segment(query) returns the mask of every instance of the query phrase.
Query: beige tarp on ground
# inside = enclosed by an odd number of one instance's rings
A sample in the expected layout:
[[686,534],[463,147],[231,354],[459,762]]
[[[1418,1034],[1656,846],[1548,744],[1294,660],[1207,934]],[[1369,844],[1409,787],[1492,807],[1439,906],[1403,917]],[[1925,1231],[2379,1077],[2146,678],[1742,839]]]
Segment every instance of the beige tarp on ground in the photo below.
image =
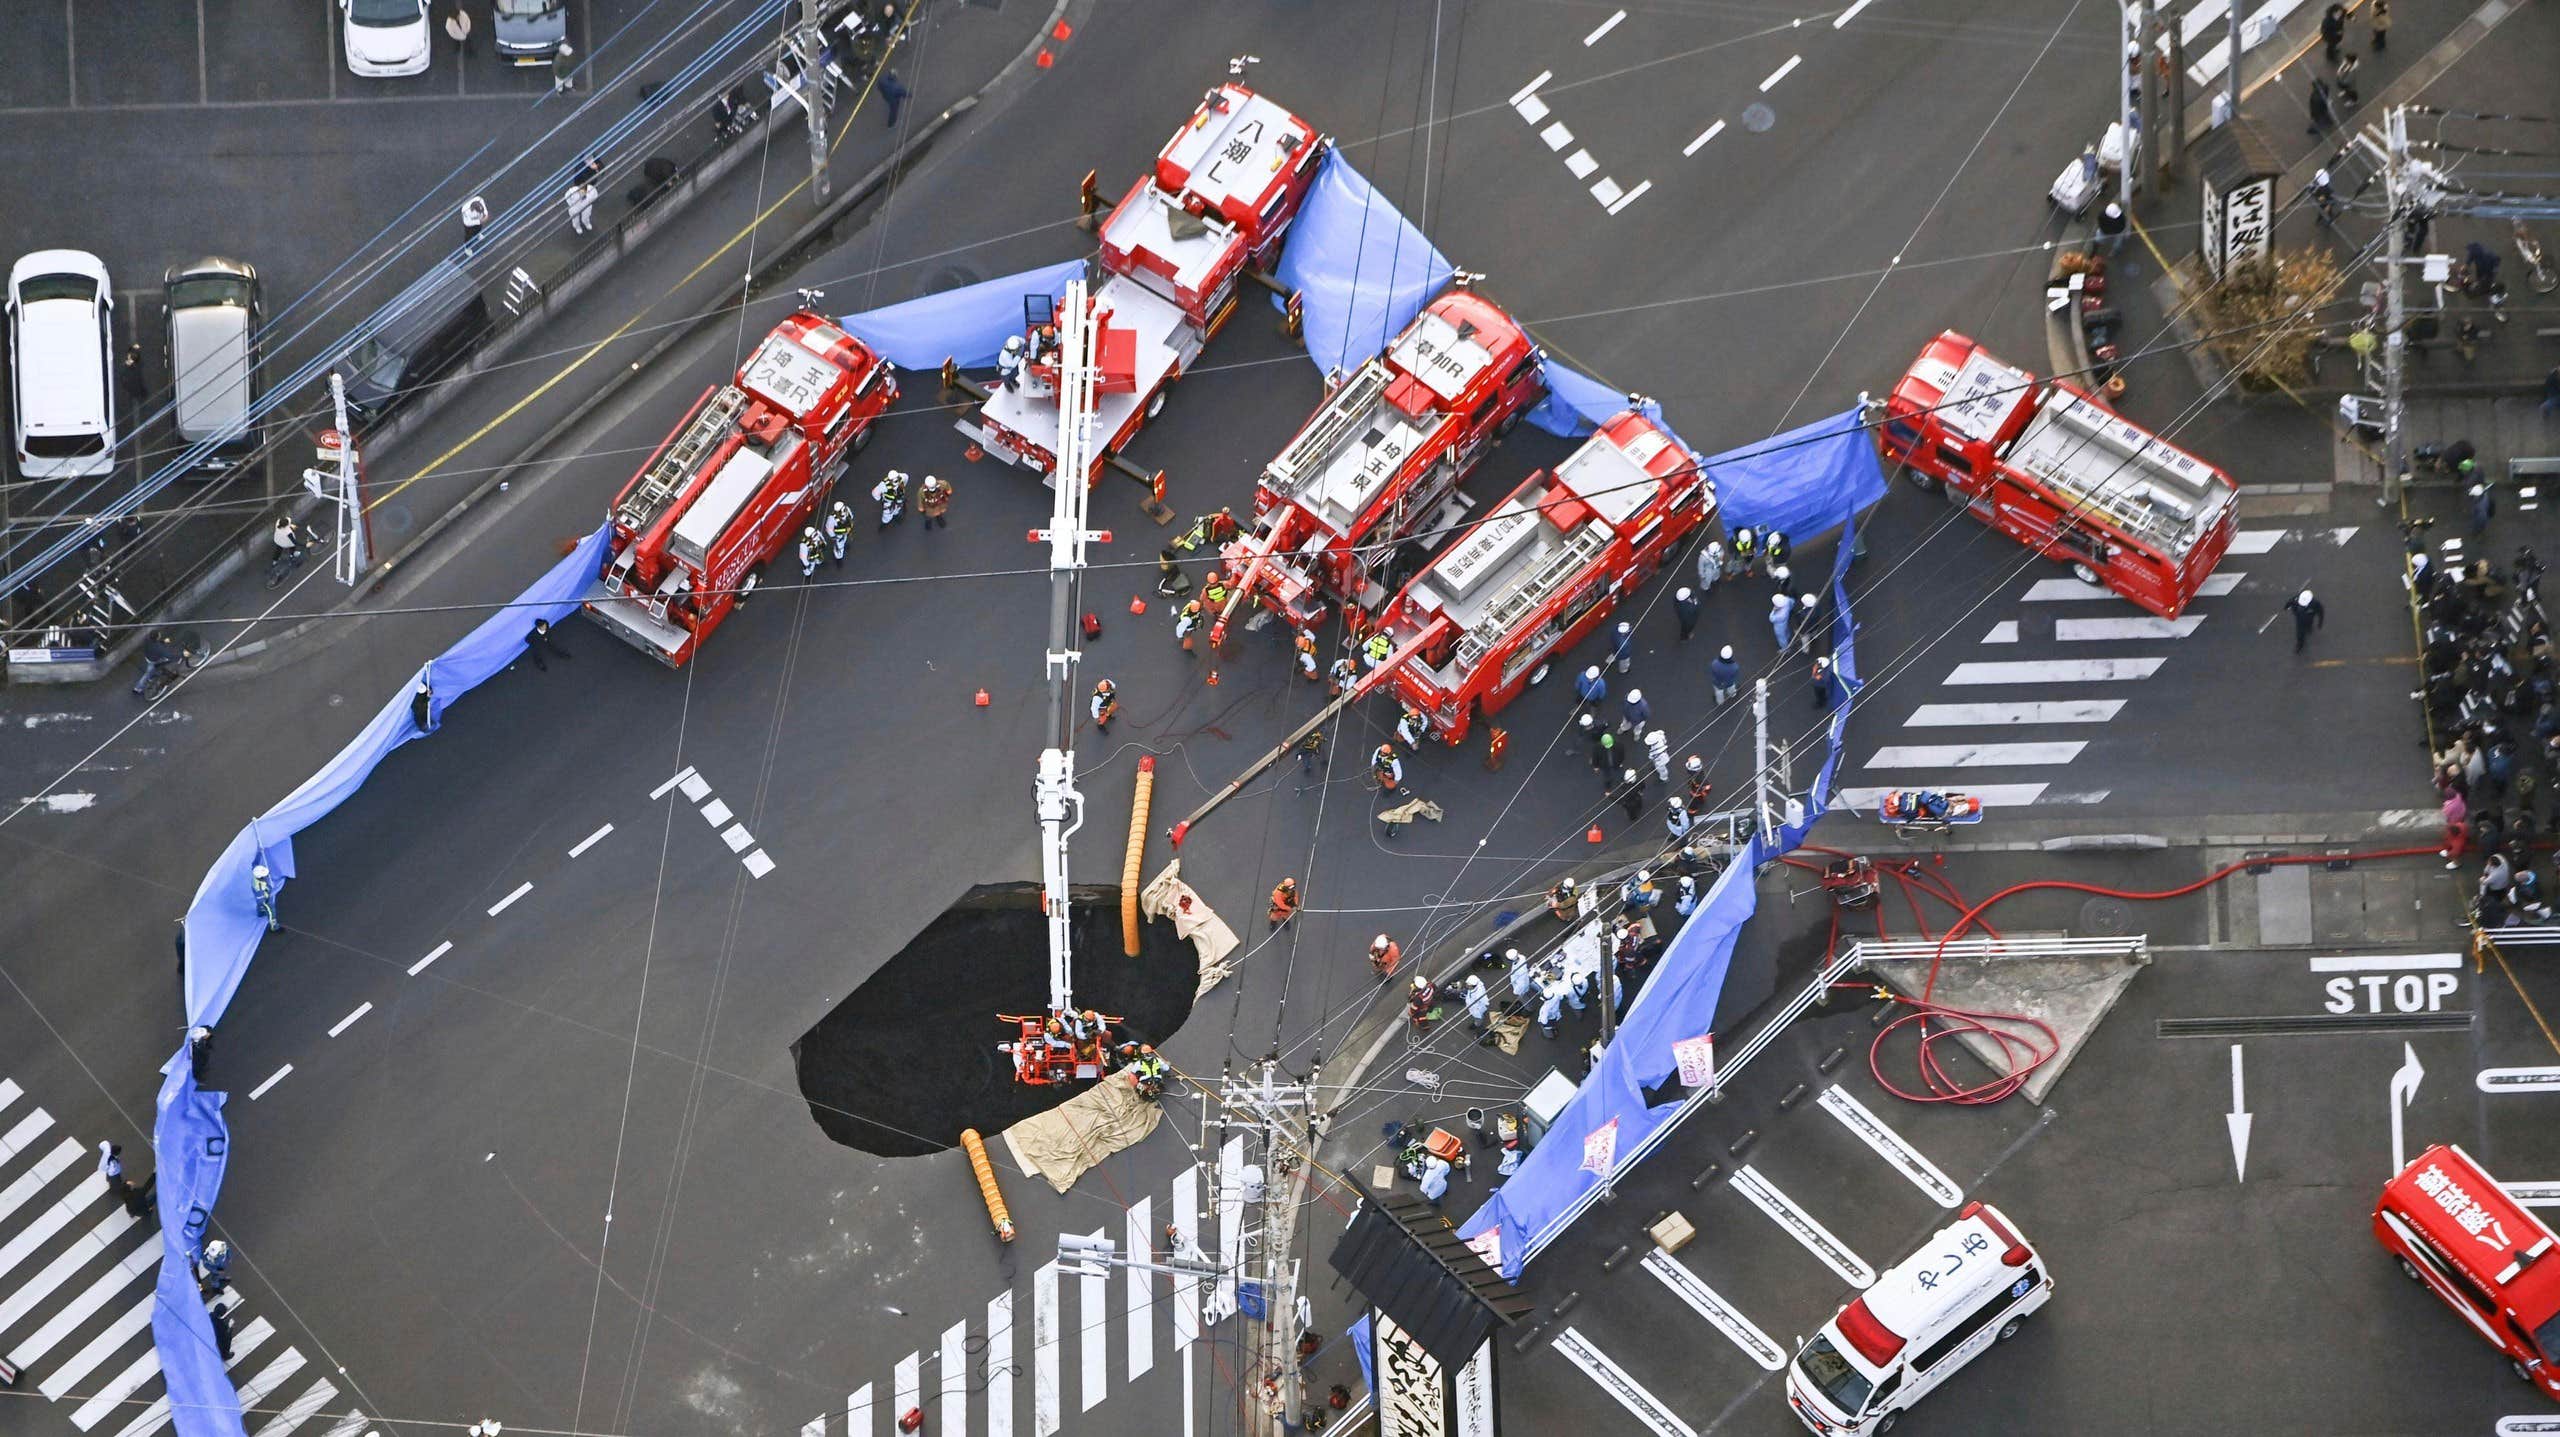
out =
[[1113,1154],[1144,1140],[1162,1118],[1162,1106],[1138,1096],[1125,1070],[1108,1077],[1054,1109],[1018,1122],[1001,1135],[1019,1168],[1043,1177],[1058,1193],[1066,1193],[1081,1175]]
[[1199,954],[1199,978],[1195,996],[1203,995],[1234,972],[1224,961],[1240,944],[1235,934],[1179,876],[1180,859],[1171,860],[1141,891],[1141,911],[1150,917],[1172,919],[1178,935],[1193,942]]

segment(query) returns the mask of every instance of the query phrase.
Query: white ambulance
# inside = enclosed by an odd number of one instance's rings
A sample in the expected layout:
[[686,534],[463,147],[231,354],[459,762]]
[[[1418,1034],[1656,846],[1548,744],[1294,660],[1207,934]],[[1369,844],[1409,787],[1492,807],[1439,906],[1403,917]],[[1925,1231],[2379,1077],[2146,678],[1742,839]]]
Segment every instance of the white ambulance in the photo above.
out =
[[2049,1300],[2054,1284],[2038,1256],[1997,1208],[1975,1201],[1907,1258],[1854,1298],[1800,1350],[1788,1371],[1788,1405],[1817,1434],[1872,1434],[1890,1430],[1901,1413],[1994,1343],[2015,1335],[2025,1318]]

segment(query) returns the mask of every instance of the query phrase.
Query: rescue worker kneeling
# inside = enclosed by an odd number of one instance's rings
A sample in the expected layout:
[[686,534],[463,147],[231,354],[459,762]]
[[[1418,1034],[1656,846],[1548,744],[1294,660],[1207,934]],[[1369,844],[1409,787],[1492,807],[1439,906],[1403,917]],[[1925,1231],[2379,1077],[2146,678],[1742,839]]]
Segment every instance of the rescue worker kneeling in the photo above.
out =
[[1142,1044],[1138,1047],[1136,1056],[1129,1065],[1132,1084],[1141,1097],[1150,1101],[1160,1101],[1166,1084],[1167,1066],[1151,1045]]

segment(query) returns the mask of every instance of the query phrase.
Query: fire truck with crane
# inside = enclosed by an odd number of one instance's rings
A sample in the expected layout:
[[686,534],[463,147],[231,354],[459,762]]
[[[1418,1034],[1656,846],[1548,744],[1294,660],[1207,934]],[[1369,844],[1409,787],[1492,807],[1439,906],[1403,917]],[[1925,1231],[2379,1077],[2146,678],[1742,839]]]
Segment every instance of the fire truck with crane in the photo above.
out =
[[1545,394],[1541,350],[1507,313],[1469,288],[1470,275],[1430,302],[1392,343],[1332,389],[1324,403],[1263,471],[1255,494],[1255,525],[1225,546],[1226,566],[1238,577],[1229,601],[1213,621],[1212,643],[1223,642],[1228,621],[1247,603],[1259,602],[1302,631],[1322,621],[1328,598],[1364,612],[1374,611],[1425,556],[1423,543],[1407,543],[1427,529],[1446,529],[1464,512],[1449,503],[1469,469]]
[[1416,575],[1376,618],[1396,649],[1374,674],[1386,675],[1404,705],[1426,716],[1432,731],[1451,745],[1463,741],[1477,715],[1496,713],[1520,693],[1552,655],[1578,642],[1606,619],[1717,506],[1712,488],[1686,450],[1656,421],[1631,408],[1608,420],[1552,473],[1541,469]]
[[[1100,224],[1099,266],[1108,278],[1089,295],[1086,323],[1094,335],[1095,441],[1085,452],[1087,483],[1098,482],[1103,469],[1166,404],[1170,390],[1236,309],[1244,283],[1262,280],[1307,195],[1327,143],[1306,121],[1238,83],[1211,89],[1189,120],[1163,147],[1154,165]],[[1049,475],[1057,472],[1061,428],[1059,314],[1043,295],[1026,299],[1026,359],[1017,372],[989,387],[963,379],[946,363],[945,384],[970,393],[979,402],[957,425],[989,454]],[[1151,485],[1154,477],[1129,467],[1129,475]]]
[[1892,391],[1877,420],[1883,456],[1907,465],[1914,480],[2047,557],[2064,561],[2083,582],[2108,588],[2162,618],[2178,618],[2228,548],[2237,524],[2237,488],[2225,473],[2135,425],[2085,391],[2061,380],[2041,380],[2000,360],[1976,342],[1949,330],[1932,339]]
[[888,362],[830,320],[805,310],[788,316],[763,340],[732,381],[710,387],[620,494],[610,510],[612,537],[599,575],[583,595],[583,609],[608,631],[672,668],[681,666],[758,584],[763,566],[785,551],[825,505],[854,453],[867,445],[874,422],[900,392]]

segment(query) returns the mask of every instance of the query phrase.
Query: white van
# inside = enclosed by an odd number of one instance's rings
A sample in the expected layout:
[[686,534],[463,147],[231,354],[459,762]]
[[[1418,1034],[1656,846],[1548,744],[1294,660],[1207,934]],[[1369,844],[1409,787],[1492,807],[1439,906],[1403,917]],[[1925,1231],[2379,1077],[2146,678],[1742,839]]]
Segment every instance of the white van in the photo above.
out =
[[29,479],[79,478],[108,474],[114,470],[115,425],[112,326],[113,291],[105,265],[94,254],[68,249],[35,252],[16,261],[9,274],[6,302],[12,395],[13,447],[20,474]]
[[2054,1286],[2039,1257],[1996,1208],[1976,1201],[1963,1208],[1957,1219],[1851,1301],[1800,1350],[1788,1371],[1788,1405],[1817,1434],[1870,1434],[1888,1431],[1905,1410],[1994,1343],[2015,1335],[2024,1319],[2048,1301]]

